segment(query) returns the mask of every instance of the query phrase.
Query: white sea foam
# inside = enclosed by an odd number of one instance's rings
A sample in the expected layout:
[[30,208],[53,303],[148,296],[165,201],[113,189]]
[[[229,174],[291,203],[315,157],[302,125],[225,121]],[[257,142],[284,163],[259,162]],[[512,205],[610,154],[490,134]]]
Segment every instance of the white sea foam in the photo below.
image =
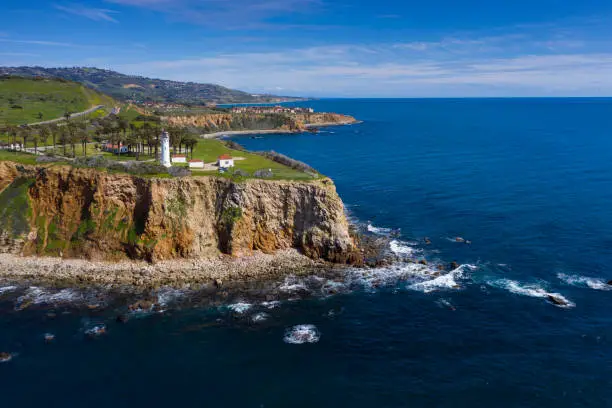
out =
[[393,230],[389,228],[379,227],[377,227],[368,222],[367,226],[367,230],[372,233],[374,234],[381,235],[385,236],[390,234]]
[[227,308],[236,313],[241,314],[245,313],[246,312],[251,309],[253,305],[249,303],[242,302],[238,302],[238,303],[228,305]]
[[4,294],[5,293],[12,292],[18,289],[18,287],[16,286],[7,286],[5,287],[0,287],[0,295]]
[[457,280],[463,279],[467,279],[469,271],[475,270],[477,267],[474,265],[466,264],[460,266],[448,273],[437,276],[432,279],[415,283],[408,286],[409,289],[420,291],[425,293],[429,293],[434,291],[446,289],[458,289],[461,287]]
[[286,330],[284,337],[284,342],[290,344],[295,344],[314,343],[318,342],[320,338],[320,334],[317,328],[314,325],[307,324],[303,325],[298,325],[293,327]]
[[97,337],[102,335],[106,333],[106,326],[103,324],[99,324],[85,330],[85,334],[91,337]]
[[309,291],[306,284],[305,279],[301,278],[292,275],[285,278],[284,282],[278,288],[280,291],[292,293],[292,292]]
[[558,300],[564,304],[558,304],[550,302],[556,306],[567,308],[576,306],[575,304],[561,294],[547,291],[541,286],[537,284],[526,284],[516,281],[508,279],[500,279],[490,282],[486,282],[491,286],[507,290],[512,293],[524,296],[546,299],[552,297]]
[[252,317],[252,321],[256,323],[262,322],[267,320],[269,317],[269,315],[267,313],[261,312],[256,314]]
[[424,265],[413,263],[399,263],[388,266],[369,269],[363,269],[359,268],[351,269],[347,272],[347,282],[351,284],[361,286],[367,288],[374,288],[396,284],[399,280],[418,279],[422,279],[433,275],[435,271]]
[[6,363],[11,361],[11,360],[17,355],[13,353],[9,353],[8,355],[4,357],[0,357],[0,363]]
[[85,300],[84,296],[80,293],[72,289],[63,289],[57,292],[49,292],[42,288],[33,286],[27,289],[25,293],[17,299],[17,305],[19,309],[22,305],[31,304],[39,305],[42,304],[52,304],[71,303],[84,302]]
[[413,247],[417,244],[413,243],[404,242],[396,240],[392,240],[389,244],[390,249],[395,255],[408,257],[413,256],[419,251]]
[[455,307],[449,299],[443,298],[441,298],[437,300],[436,303],[439,306],[443,308],[447,308],[453,310],[453,311],[457,309]]
[[158,304],[163,307],[167,307],[170,304],[177,301],[186,296],[186,294],[184,290],[167,287],[163,287],[157,292]]
[[260,304],[268,309],[273,309],[277,308],[281,306],[281,302],[279,301],[265,301]]
[[587,287],[591,289],[598,290],[612,290],[612,285],[608,285],[605,280],[598,278],[588,277],[577,275],[570,275],[559,273],[557,276],[558,278],[568,284],[579,287]]

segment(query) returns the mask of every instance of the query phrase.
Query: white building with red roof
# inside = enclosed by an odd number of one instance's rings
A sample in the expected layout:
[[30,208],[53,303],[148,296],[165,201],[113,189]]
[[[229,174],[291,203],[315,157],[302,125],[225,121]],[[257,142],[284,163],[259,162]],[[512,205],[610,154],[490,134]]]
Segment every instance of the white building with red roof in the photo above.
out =
[[234,167],[234,161],[233,157],[227,154],[224,154],[220,156],[219,155],[217,164],[220,169],[225,169]]

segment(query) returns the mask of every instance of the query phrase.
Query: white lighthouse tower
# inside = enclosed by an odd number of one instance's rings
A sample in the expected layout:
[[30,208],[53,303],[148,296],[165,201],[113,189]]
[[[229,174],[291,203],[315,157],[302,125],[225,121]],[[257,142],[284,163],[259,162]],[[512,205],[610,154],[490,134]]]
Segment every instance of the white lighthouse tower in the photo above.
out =
[[160,165],[167,167],[171,167],[170,152],[170,138],[168,132],[162,129],[162,133],[160,138],[161,146]]

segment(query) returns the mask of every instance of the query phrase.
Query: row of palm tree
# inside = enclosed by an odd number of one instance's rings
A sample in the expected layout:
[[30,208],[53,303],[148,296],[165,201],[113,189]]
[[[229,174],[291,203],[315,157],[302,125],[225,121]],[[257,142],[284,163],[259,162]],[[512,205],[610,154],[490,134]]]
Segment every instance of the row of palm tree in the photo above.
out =
[[[123,118],[112,115],[105,118],[90,121],[74,120],[67,116],[65,122],[32,126],[25,125],[19,126],[5,126],[0,132],[8,136],[8,143],[16,147],[20,144],[25,149],[30,143],[37,154],[41,144],[45,145],[46,149],[52,148],[55,153],[56,147],[61,146],[63,157],[68,155],[67,147],[70,147],[72,157],[76,157],[76,145],[80,143],[83,156],[87,156],[87,144],[91,142],[106,143],[117,146],[127,146],[128,155],[134,155],[138,161],[141,155],[147,155],[151,157],[157,157],[159,149],[159,138],[162,130],[158,122],[145,122],[141,127]],[[170,136],[170,142],[174,153],[185,153],[193,155],[193,150],[198,141],[194,135],[189,134],[186,129],[178,127],[171,127],[166,129]],[[114,154],[121,154],[120,149],[116,149]]]

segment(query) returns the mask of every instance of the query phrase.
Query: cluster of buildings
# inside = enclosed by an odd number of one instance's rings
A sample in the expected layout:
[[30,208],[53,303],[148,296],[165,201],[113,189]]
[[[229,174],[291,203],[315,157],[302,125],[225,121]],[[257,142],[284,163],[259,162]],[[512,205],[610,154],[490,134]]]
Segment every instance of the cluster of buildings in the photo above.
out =
[[[194,159],[188,160],[186,155],[177,154],[171,156],[171,164],[188,164],[189,168],[201,169],[205,169],[205,161],[198,159]],[[216,164],[220,171],[225,171],[229,169],[234,167],[234,158],[229,155],[224,154],[218,157]]]
[[236,106],[231,109],[232,113],[246,113],[267,114],[271,113],[278,114],[299,114],[314,113],[314,109],[310,108],[292,107],[285,107],[278,105],[274,106]]

